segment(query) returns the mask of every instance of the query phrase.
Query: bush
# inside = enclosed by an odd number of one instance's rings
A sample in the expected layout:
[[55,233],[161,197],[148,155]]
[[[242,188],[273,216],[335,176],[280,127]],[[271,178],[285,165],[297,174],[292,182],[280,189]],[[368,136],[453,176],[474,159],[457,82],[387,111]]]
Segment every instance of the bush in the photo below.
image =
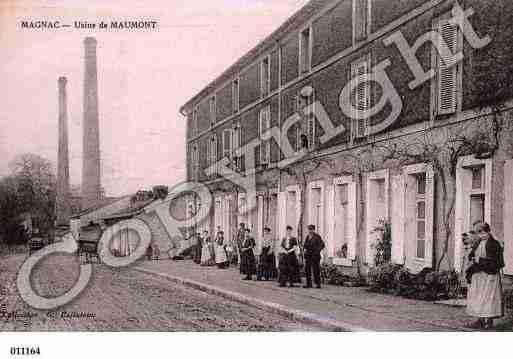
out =
[[460,293],[459,279],[456,271],[434,271],[428,267],[416,274],[412,274],[403,266],[390,263],[387,263],[371,269],[369,272],[370,290],[375,292],[388,293],[414,299],[425,300],[434,300],[456,298]]
[[401,268],[401,266],[389,262],[377,266],[370,269],[368,275],[368,279],[370,286],[370,291],[383,292],[388,292],[396,289],[397,287],[396,275]]
[[342,285],[351,283],[351,285],[356,286],[361,286],[365,285],[365,281],[363,278],[347,275],[342,272],[339,266],[332,264],[321,264],[321,279],[323,283],[328,284],[342,286]]

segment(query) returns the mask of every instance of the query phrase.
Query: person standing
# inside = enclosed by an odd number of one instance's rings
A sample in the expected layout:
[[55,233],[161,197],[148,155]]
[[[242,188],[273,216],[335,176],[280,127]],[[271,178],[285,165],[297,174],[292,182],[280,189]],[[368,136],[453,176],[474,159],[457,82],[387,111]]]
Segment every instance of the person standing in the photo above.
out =
[[291,234],[293,229],[289,224],[286,228],[286,236],[282,239],[280,247],[279,270],[279,287],[285,287],[287,282],[289,282],[290,287],[294,287],[294,283],[296,282],[296,278],[299,267],[297,256],[297,252],[299,251],[299,247],[297,239]]
[[210,237],[208,231],[205,230],[203,233],[203,236],[201,240],[202,247],[201,252],[201,265],[204,266],[211,266],[214,264],[214,260],[212,255],[211,246],[212,242]]
[[479,318],[471,327],[490,329],[493,327],[493,319],[502,317],[504,315],[501,276],[500,272],[504,265],[503,249],[501,243],[494,238],[491,233],[489,224],[484,222],[475,222],[474,229],[479,237],[480,241],[473,258],[474,266],[471,282],[467,297],[467,314]]
[[224,232],[222,231],[218,231],[216,240],[214,244],[215,252],[215,260],[216,264],[220,269],[224,269],[228,268],[229,264],[228,257],[225,249],[224,238]]
[[246,233],[245,224],[241,222],[239,226],[239,228],[236,235],[236,246],[237,250],[238,258],[240,272],[242,275],[242,254],[241,252],[242,244],[246,235]]
[[263,236],[262,241],[262,246],[257,274],[257,280],[265,279],[267,281],[276,277],[276,265],[274,251],[275,243],[274,239],[271,234],[271,231],[269,227],[265,227]]
[[195,242],[195,246],[193,260],[196,264],[201,264],[202,246],[202,240],[201,235],[198,231],[197,233],[193,233],[193,237]]
[[315,232],[315,225],[308,225],[308,234],[305,240],[304,245],[305,270],[306,280],[306,284],[303,288],[312,288],[312,274],[313,272],[313,277],[316,288],[321,288],[320,273],[320,269],[321,253],[325,246],[324,242],[319,234]]
[[241,249],[241,273],[247,275],[242,279],[247,280],[252,280],[252,275],[256,273],[256,262],[254,252],[254,248],[256,244],[254,238],[251,236],[249,228],[245,228],[245,233],[246,233],[242,242]]

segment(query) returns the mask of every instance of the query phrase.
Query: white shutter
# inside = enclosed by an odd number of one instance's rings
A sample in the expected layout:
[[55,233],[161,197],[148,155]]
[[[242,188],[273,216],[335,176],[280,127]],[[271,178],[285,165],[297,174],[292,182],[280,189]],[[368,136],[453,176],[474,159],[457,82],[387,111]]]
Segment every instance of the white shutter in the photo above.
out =
[[393,263],[404,264],[405,258],[404,248],[405,232],[405,177],[402,175],[398,175],[391,178],[392,192],[391,220],[392,252],[392,259]]
[[[446,64],[441,57],[438,53],[437,57],[438,77],[438,114],[450,114],[456,112],[457,98],[456,90],[457,80],[457,66],[453,64]],[[441,20],[438,26],[438,30],[442,38],[454,54],[457,48],[458,30],[457,25],[450,24],[448,20]]]
[[433,264],[434,222],[434,192],[435,186],[434,172],[432,168],[428,168],[426,171],[426,179],[425,202],[425,267],[432,268]]
[[348,259],[354,260],[356,257],[357,231],[357,186],[356,182],[351,182],[347,184],[348,203],[347,208],[347,222],[348,226],[347,229],[349,234],[348,249],[348,254],[347,252]]
[[504,200],[503,204],[504,242],[504,256],[505,264],[504,273],[511,275],[513,272],[513,160],[507,160],[504,165]]
[[[361,111],[365,110],[369,107],[370,91],[370,87],[368,81],[368,61],[366,57],[365,59],[351,64],[351,77],[353,78],[359,76],[361,76],[362,81],[359,85],[356,90],[355,99],[355,108]],[[355,123],[355,129],[354,133],[355,137],[362,137],[366,136],[367,130],[367,118],[361,119],[356,119],[354,123]]]
[[334,204],[335,196],[335,190],[336,184],[332,184],[327,187],[326,192],[326,222],[327,228],[325,241],[329,256],[335,256],[335,237],[334,228],[335,222],[334,218],[335,214]]

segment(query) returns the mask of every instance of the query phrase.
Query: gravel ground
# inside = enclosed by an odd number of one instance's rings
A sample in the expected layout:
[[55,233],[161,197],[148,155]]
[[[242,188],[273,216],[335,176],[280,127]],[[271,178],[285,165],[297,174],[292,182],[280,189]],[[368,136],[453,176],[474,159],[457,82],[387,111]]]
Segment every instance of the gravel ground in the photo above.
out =
[[[309,324],[299,323],[268,312],[167,281],[163,279],[128,269],[112,269],[102,265],[95,265],[92,279],[88,287],[72,302],[53,311],[34,310],[22,301],[16,290],[15,281],[17,269],[25,257],[19,256],[0,257],[0,308],[3,313],[0,317],[0,331],[315,331],[320,329]],[[41,263],[32,275],[32,283],[38,293],[45,296],[54,296],[67,291],[78,276],[79,263],[73,257],[62,255],[55,255],[48,258]],[[63,318],[70,313],[84,313],[95,317],[83,318]],[[17,314],[19,318],[12,318],[13,313]]]

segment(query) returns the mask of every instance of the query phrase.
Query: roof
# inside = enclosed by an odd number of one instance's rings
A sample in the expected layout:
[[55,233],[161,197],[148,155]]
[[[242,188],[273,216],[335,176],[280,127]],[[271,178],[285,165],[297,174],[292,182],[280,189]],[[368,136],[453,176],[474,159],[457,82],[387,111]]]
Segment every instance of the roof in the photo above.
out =
[[139,213],[147,206],[159,199],[148,199],[148,200],[137,202],[132,206],[127,206],[127,207],[113,213],[104,216],[102,219],[128,218],[138,214]]
[[255,58],[269,50],[290,33],[302,26],[305,22],[333,0],[311,0],[283,23],[280,27],[268,36],[238,60],[197,94],[184,104],[180,109],[180,114],[190,110],[195,102],[211,93],[223,83],[231,78],[236,76],[241,70],[253,62]]
[[77,218],[84,215],[88,214],[104,207],[112,204],[120,200],[121,200],[131,196],[129,195],[125,196],[119,197],[107,197],[103,199],[98,203],[93,206],[83,210],[76,214],[70,217],[73,218]]

